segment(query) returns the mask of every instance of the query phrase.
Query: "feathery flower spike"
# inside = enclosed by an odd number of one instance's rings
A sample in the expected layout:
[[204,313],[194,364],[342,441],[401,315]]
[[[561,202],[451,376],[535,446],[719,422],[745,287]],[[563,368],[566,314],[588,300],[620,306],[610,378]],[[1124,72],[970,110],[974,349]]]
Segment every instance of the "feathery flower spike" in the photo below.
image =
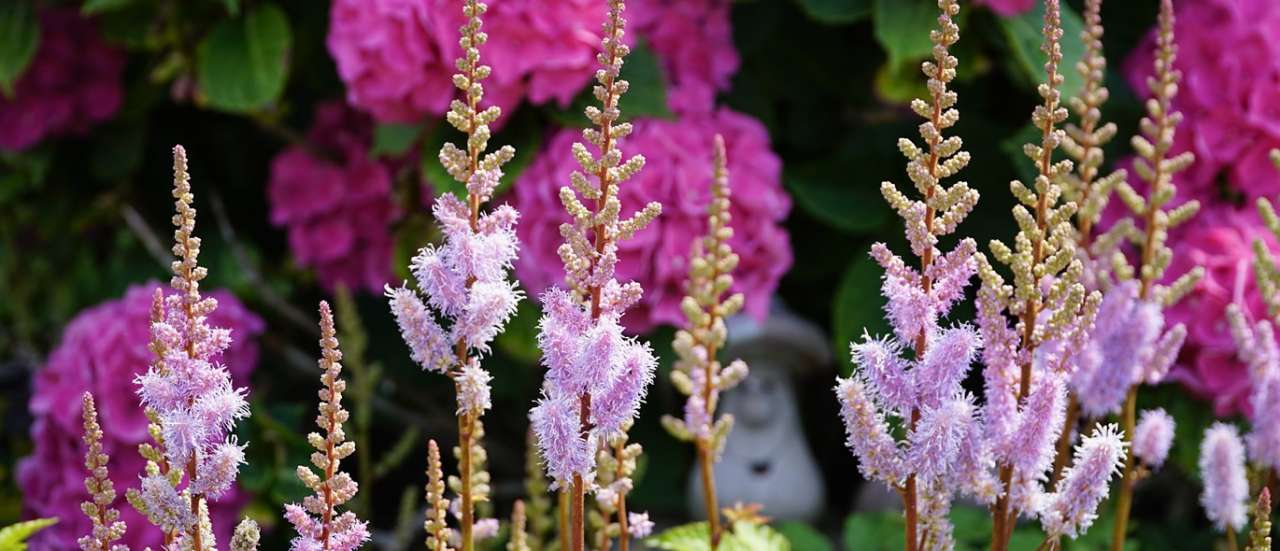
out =
[[1205,431],[1200,452],[1199,465],[1204,487],[1200,500],[1210,521],[1221,531],[1238,531],[1243,528],[1246,520],[1248,493],[1248,483],[1245,470],[1245,457],[1244,446],[1235,427],[1219,421]]
[[482,29],[482,17],[489,7],[478,0],[465,0],[462,10],[467,22],[459,28],[461,53],[452,82],[464,98],[452,100],[445,120],[467,136],[464,149],[447,142],[437,156],[448,173],[468,190],[464,201],[447,192],[435,200],[432,212],[445,237],[442,244],[422,248],[412,260],[411,271],[425,300],[406,287],[385,289],[390,305],[414,360],[424,369],[449,375],[456,383],[459,442],[459,484],[453,489],[460,501],[460,548],[464,551],[474,550],[475,504],[487,500],[487,492],[475,486],[487,484],[488,474],[476,467],[483,464],[479,425],[482,414],[491,407],[489,386],[492,376],[480,366],[480,357],[490,352],[490,344],[515,312],[522,293],[507,276],[519,249],[515,229],[519,213],[507,204],[482,213],[482,206],[491,199],[503,175],[502,168],[516,153],[510,145],[485,154],[491,134],[490,125],[502,115],[498,105],[480,109],[484,89],[483,82],[491,73],[491,68],[480,63],[480,48],[489,37]]
[[1249,368],[1250,392],[1250,404],[1253,409],[1251,432],[1245,438],[1250,459],[1256,463],[1268,469],[1280,469],[1280,421],[1280,374],[1280,348],[1277,344],[1271,320],[1262,320],[1250,326],[1240,305],[1231,304],[1226,313],[1237,348],[1237,355]]
[[731,414],[715,418],[720,393],[733,387],[747,375],[748,367],[739,359],[723,367],[716,355],[728,339],[724,320],[740,311],[746,298],[740,293],[724,296],[733,283],[733,272],[740,260],[728,245],[734,229],[730,226],[730,190],[724,139],[717,134],[714,141],[713,169],[707,235],[693,244],[686,294],[681,304],[686,318],[686,326],[677,332],[673,344],[678,359],[671,373],[672,384],[687,397],[683,420],[664,415],[662,422],[671,434],[681,440],[694,442],[697,452],[712,550],[717,546],[721,535],[721,525],[714,481],[714,467],[733,423]]
[[447,520],[449,505],[448,501],[444,496],[445,488],[438,445],[434,440],[428,440],[428,463],[427,470],[428,482],[426,486],[427,515],[423,525],[427,536],[425,547],[430,551],[453,551],[449,544]]
[[[153,433],[160,450],[144,445],[140,450],[150,463],[139,489],[130,493],[130,503],[169,535],[169,544],[200,551],[214,548],[205,500],[219,498],[233,485],[240,464],[244,464],[244,449],[230,433],[237,421],[250,415],[244,388],[234,388],[226,368],[210,360],[228,347],[231,337],[229,330],[208,325],[207,316],[217,308],[217,300],[200,295],[199,282],[207,276],[207,270],[198,264],[201,240],[194,235],[195,215],[185,151],[181,146],[174,146],[175,243],[170,286],[177,292],[165,297],[158,290],[153,308],[152,349],[158,358],[148,370],[135,379],[142,404],[153,417],[158,430]],[[186,484],[181,490],[177,489],[185,476]]]
[[1055,540],[1065,535],[1074,538],[1085,532],[1097,517],[1096,510],[1099,503],[1108,496],[1110,479],[1119,472],[1122,466],[1126,445],[1116,424],[1107,424],[1096,429],[1092,435],[1084,437],[1081,443],[1076,449],[1074,463],[1066,469],[1062,479],[1056,490],[1046,496],[1046,505],[1040,515],[1042,525],[1049,536]]
[[[538,340],[547,372],[541,398],[530,414],[544,462],[557,488],[569,492],[569,538],[572,550],[581,551],[585,543],[585,494],[597,471],[596,451],[601,444],[607,443],[633,419],[652,381],[656,360],[648,346],[622,334],[621,315],[641,297],[642,289],[635,282],[621,283],[615,279],[619,240],[629,239],[662,212],[660,203],[649,203],[624,220],[617,188],[643,168],[644,157],[637,155],[624,160],[617,142],[632,132],[631,123],[620,122],[619,98],[628,90],[628,82],[619,78],[623,60],[630,50],[623,40],[625,25],[623,0],[610,0],[596,80],[593,93],[601,106],[589,106],[584,111],[593,126],[583,130],[584,143],[575,143],[572,151],[582,170],[571,173],[570,186],[562,187],[558,196],[572,220],[559,228],[564,241],[558,252],[565,265],[567,290],[552,288],[542,295],[544,314],[540,321]],[[627,538],[620,538],[621,550],[627,551]]]
[[1272,548],[1271,544],[1272,540],[1270,535],[1271,529],[1271,514],[1272,508],[1270,489],[1265,486],[1261,490],[1254,509],[1253,529],[1250,534],[1250,541],[1245,551],[1270,551]]
[[[862,342],[851,344],[851,353],[857,368],[851,377],[839,380],[836,389],[849,437],[848,442],[866,476],[878,479],[901,493],[906,514],[905,539],[911,551],[922,541],[937,545],[949,540],[951,528],[946,516],[952,494],[959,491],[978,493],[984,479],[977,466],[984,462],[985,449],[964,445],[977,415],[971,397],[961,392],[960,384],[983,343],[976,330],[966,325],[942,327],[940,321],[961,298],[975,270],[976,243],[965,238],[946,254],[937,248],[939,238],[950,235],[975,206],[980,196],[963,181],[946,188],[941,181],[956,175],[971,159],[958,136],[943,136],[958,121],[957,94],[947,87],[955,77],[958,60],[948,51],[959,39],[959,29],[953,18],[960,12],[956,0],[939,0],[938,28],[930,33],[933,57],[921,66],[927,80],[928,98],[912,100],[911,109],[926,121],[919,128],[924,147],[902,137],[897,146],[907,159],[906,172],[918,196],[913,198],[888,181],[881,184],[881,194],[902,219],[912,254],[920,258],[918,271],[879,242],[872,246],[871,255],[885,271],[881,293],[888,299],[884,312],[895,334],[887,338],[864,337]],[[897,417],[908,430],[903,442],[896,441],[887,428],[888,417]],[[943,481],[953,475],[963,482],[957,487]],[[914,361],[902,357],[905,347],[914,351]]]
[[343,426],[349,418],[349,412],[342,407],[341,401],[347,382],[340,377],[342,354],[338,347],[332,312],[327,302],[322,300],[319,307],[322,357],[319,362],[322,371],[321,380],[323,386],[319,392],[320,401],[316,423],[325,434],[311,432],[306,439],[316,451],[311,456],[311,460],[318,473],[305,466],[297,467],[297,476],[314,494],[306,497],[301,504],[286,504],[284,517],[293,525],[298,536],[291,541],[293,551],[306,551],[316,549],[339,551],[353,551],[370,539],[367,523],[358,519],[352,511],[338,512],[337,507],[350,500],[358,490],[358,485],[348,474],[340,470],[341,461],[355,452],[356,442],[347,441]]
[[117,496],[108,472],[109,457],[103,450],[101,445],[103,434],[98,421],[98,416],[93,397],[89,392],[84,392],[82,399],[84,430],[84,440],[87,447],[85,458],[85,467],[90,474],[85,479],[85,486],[91,499],[82,503],[82,510],[92,523],[91,533],[78,539],[78,543],[82,551],[127,551],[127,546],[111,543],[122,538],[127,528],[126,524],[119,520],[119,512],[111,506]]
[[1167,457],[1174,438],[1176,424],[1172,416],[1160,408],[1150,410],[1145,410],[1137,423],[1132,444],[1132,452],[1137,459],[1141,460],[1144,465],[1151,469],[1157,469],[1162,466]]

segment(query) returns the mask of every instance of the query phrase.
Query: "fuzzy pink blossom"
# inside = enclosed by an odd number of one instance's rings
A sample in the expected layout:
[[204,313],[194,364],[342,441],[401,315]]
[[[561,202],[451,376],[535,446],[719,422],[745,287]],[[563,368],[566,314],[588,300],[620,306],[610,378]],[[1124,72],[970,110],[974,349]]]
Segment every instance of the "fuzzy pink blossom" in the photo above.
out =
[[834,390],[841,405],[841,413],[847,433],[846,444],[859,460],[859,470],[865,478],[879,480],[893,487],[901,483],[908,475],[903,455],[889,429],[887,421],[871,398],[869,388],[856,372],[852,377],[839,380]]
[[628,4],[628,10],[632,15],[631,28],[643,38],[651,49],[658,55],[666,77],[668,106],[676,113],[708,113],[714,110],[716,94],[729,88],[731,78],[739,67],[740,59],[733,43],[730,16],[731,0],[637,0]]
[[1018,423],[1010,435],[1007,447],[998,454],[1020,475],[1039,481],[1045,477],[1056,453],[1055,444],[1065,418],[1065,407],[1066,401],[1065,384],[1061,377],[1053,373],[1041,372],[1038,379],[1033,379],[1032,389],[1020,409]]
[[[123,501],[126,488],[138,488],[145,461],[135,452],[138,444],[149,440],[146,429],[148,423],[134,391],[133,378],[143,373],[153,357],[148,347],[152,295],[160,286],[154,282],[129,288],[121,299],[108,301],[81,312],[66,326],[60,342],[36,376],[29,409],[35,420],[30,432],[35,445],[31,455],[20,461],[16,476],[28,513],[36,517],[59,517],[60,523],[41,532],[33,540],[37,548],[74,548],[77,537],[89,532],[89,520],[79,513],[81,503],[90,497],[84,486],[83,453],[78,396],[89,390],[95,396],[104,431],[103,450],[110,455],[109,472],[120,497],[113,506],[131,527],[145,526],[145,519]],[[258,361],[256,338],[264,329],[264,323],[227,292],[215,291],[206,295],[219,300],[219,308],[210,315],[209,324],[231,329],[230,347],[212,359],[227,366],[237,387],[246,384]],[[219,541],[227,541],[247,495],[231,485],[228,494],[208,504]],[[130,529],[120,542],[133,548],[160,547],[161,537],[156,530]]]
[[[790,200],[780,184],[780,160],[771,149],[765,128],[758,121],[725,108],[703,116],[689,116],[676,120],[641,119],[634,122],[634,133],[621,141],[625,151],[646,157],[645,169],[619,187],[624,218],[653,201],[663,204],[663,214],[629,240],[618,244],[618,280],[637,282],[645,291],[644,298],[623,318],[628,331],[645,332],[659,324],[680,324],[685,320],[679,306],[683,295],[691,243],[706,233],[714,134],[724,135],[733,188],[732,217],[735,235],[728,241],[741,260],[734,273],[734,291],[745,294],[746,311],[758,320],[767,315],[770,298],[792,261],[791,245],[781,223],[790,210]],[[558,196],[576,165],[570,148],[580,132],[564,129],[551,137],[539,157],[523,172],[514,187],[515,203],[524,218],[517,231],[524,247],[515,269],[523,286],[533,294],[562,283],[564,272],[557,250],[561,242],[560,225],[568,220]]]
[[308,147],[296,146],[285,149],[272,160],[267,192],[270,208],[270,219],[273,225],[287,228],[290,249],[299,265],[314,269],[320,282],[330,290],[338,286],[378,291],[391,280],[393,239],[389,225],[400,216],[392,195],[391,169],[383,162],[369,157],[368,150],[372,137],[372,125],[368,119],[338,102],[326,102],[316,106],[314,123],[306,136]]
[[1226,316],[1227,307],[1233,303],[1240,304],[1250,319],[1265,318],[1267,309],[1253,277],[1254,241],[1260,239],[1272,253],[1280,250],[1275,238],[1265,227],[1254,209],[1210,208],[1201,212],[1186,226],[1176,229],[1169,239],[1175,255],[1167,273],[1182,274],[1194,266],[1204,266],[1204,276],[1186,298],[1165,312],[1168,322],[1186,325],[1186,341],[1169,378],[1184,384],[1196,395],[1213,401],[1215,413],[1222,416],[1248,412],[1248,398],[1250,391],[1249,368],[1235,356],[1237,352]]
[[916,475],[927,480],[944,480],[953,473],[958,455],[963,447],[963,439],[969,437],[975,409],[972,396],[965,393],[960,393],[934,406],[924,406],[915,430],[910,430],[906,461]]
[[654,530],[654,522],[650,520],[648,512],[640,513],[630,512],[628,515],[628,530],[630,537],[637,538],[645,538]]
[[1219,421],[1205,431],[1201,446],[1199,464],[1204,487],[1200,500],[1208,517],[1218,530],[1224,531],[1229,528],[1238,531],[1244,526],[1247,514],[1248,484],[1245,469],[1245,451],[1236,427]]
[[1251,327],[1239,305],[1232,304],[1226,313],[1239,351],[1238,356],[1247,364],[1251,387],[1249,401],[1252,429],[1246,437],[1249,455],[1252,460],[1269,468],[1280,468],[1280,350],[1270,320],[1264,318]]
[[1099,417],[1118,412],[1127,391],[1131,386],[1150,379],[1158,383],[1176,354],[1184,329],[1171,329],[1168,338],[1161,335],[1165,321],[1159,305],[1138,298],[1138,285],[1135,280],[1120,283],[1106,292],[1088,340],[1072,356],[1076,369],[1071,378],[1071,386],[1079,398],[1082,411],[1091,417]]
[[1001,16],[1010,17],[1019,15],[1032,9],[1035,5],[1036,0],[976,0],[973,4],[985,6]]
[[[1172,107],[1183,115],[1170,155],[1194,151],[1197,162],[1174,178],[1181,195],[1210,201],[1221,200],[1224,180],[1230,196],[1239,192],[1251,201],[1280,194],[1280,175],[1268,159],[1268,151],[1280,145],[1280,126],[1277,122],[1277,81],[1280,77],[1280,55],[1276,54],[1275,37],[1280,36],[1280,15],[1270,0],[1203,0],[1177,3],[1175,30],[1179,45],[1175,67],[1184,77]],[[1151,74],[1156,30],[1152,30],[1146,40],[1134,49],[1122,68],[1139,97],[1149,96],[1147,77]]]
[[1074,460],[1064,471],[1055,491],[1046,496],[1046,504],[1040,516],[1045,531],[1052,537],[1068,536],[1073,538],[1087,531],[1097,517],[1097,506],[1108,496],[1110,479],[1119,473],[1125,459],[1126,445],[1118,428],[1114,423],[1098,427],[1091,435],[1085,436],[1075,450]]
[[1132,446],[1133,454],[1146,465],[1154,469],[1158,468],[1163,465],[1174,439],[1176,423],[1171,415],[1161,408],[1143,411],[1135,428]]
[[[348,103],[367,112],[380,121],[413,122],[441,115],[455,95],[451,75],[456,72],[454,61],[462,53],[457,43],[457,30],[466,20],[454,4],[445,0],[338,0],[332,4],[326,45],[337,66],[339,75],[347,87]],[[492,68],[492,76],[486,81],[484,106],[496,105],[509,114],[524,98],[537,105],[554,101],[563,107],[590,82],[596,68],[595,53],[600,40],[599,16],[606,11],[604,0],[514,0],[494,3],[485,14],[485,27],[490,39],[485,43],[485,63]]]
[[93,22],[83,18],[75,8],[41,10],[39,17],[40,35],[37,50],[25,71],[17,80],[11,94],[0,92],[0,150],[24,150],[48,137],[83,133],[92,126],[109,118],[119,109],[123,99],[122,75],[126,57],[103,42]]
[[564,486],[575,474],[587,476],[594,465],[594,452],[597,442],[593,433],[584,438],[579,429],[579,402],[571,396],[561,397],[544,397],[530,412],[531,428],[537,436],[537,443],[547,471],[553,480],[553,488]]

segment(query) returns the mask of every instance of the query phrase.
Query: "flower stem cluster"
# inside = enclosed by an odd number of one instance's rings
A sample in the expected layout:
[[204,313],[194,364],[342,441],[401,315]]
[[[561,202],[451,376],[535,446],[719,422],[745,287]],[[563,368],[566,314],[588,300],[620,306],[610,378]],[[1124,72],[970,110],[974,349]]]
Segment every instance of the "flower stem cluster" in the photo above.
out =
[[85,458],[85,467],[89,474],[85,481],[85,486],[90,495],[90,500],[82,503],[81,510],[91,520],[93,528],[90,534],[79,538],[78,543],[82,551],[127,551],[127,546],[112,543],[123,537],[127,528],[126,524],[119,520],[119,511],[111,507],[117,495],[108,472],[109,457],[103,450],[102,445],[103,433],[99,424],[97,412],[92,394],[85,392],[82,399],[84,427],[84,440],[87,447]]
[[324,431],[324,435],[314,432],[308,434],[307,440],[316,451],[311,454],[311,461],[318,473],[305,466],[299,466],[296,472],[301,482],[315,493],[304,499],[301,505],[289,504],[285,506],[285,517],[294,527],[298,535],[292,542],[291,548],[298,551],[318,549],[338,551],[352,551],[370,539],[366,521],[360,521],[352,511],[338,513],[337,507],[352,499],[358,491],[358,485],[348,474],[340,470],[341,461],[355,452],[356,442],[347,441],[343,426],[349,418],[349,414],[340,403],[347,383],[340,378],[342,354],[338,347],[333,317],[328,302],[321,301],[320,306],[320,320],[322,357],[319,363],[322,370],[319,411],[316,420],[317,426]]
[[632,132],[632,124],[620,122],[619,100],[629,86],[619,75],[629,48],[624,42],[624,0],[610,0],[596,79],[593,94],[602,105],[587,107],[584,112],[593,125],[583,131],[584,142],[575,143],[572,151],[582,170],[572,172],[570,186],[561,188],[559,198],[572,220],[559,228],[564,241],[557,251],[564,264],[568,291],[553,287],[542,295],[544,313],[539,326],[538,344],[543,353],[542,364],[548,369],[541,398],[530,414],[546,469],[558,488],[570,493],[569,538],[573,551],[581,551],[585,544],[584,495],[597,474],[597,451],[633,420],[653,378],[656,360],[648,346],[622,334],[621,317],[641,296],[642,290],[636,282],[620,283],[615,279],[619,241],[630,238],[662,212],[660,203],[650,203],[624,219],[618,187],[642,169],[644,157],[637,155],[625,160],[617,142]]
[[677,332],[672,347],[679,357],[670,375],[673,385],[687,397],[683,419],[665,415],[661,422],[671,434],[681,440],[694,442],[698,453],[712,548],[716,548],[721,532],[720,515],[715,493],[714,468],[733,423],[733,417],[727,414],[714,418],[720,393],[733,387],[747,375],[747,364],[737,359],[723,369],[716,356],[727,340],[726,319],[740,311],[744,303],[744,294],[725,295],[733,284],[733,272],[740,260],[728,245],[734,231],[730,226],[730,192],[724,141],[722,136],[716,135],[714,145],[714,159],[707,235],[695,243],[691,253],[687,293],[681,302],[687,325]]

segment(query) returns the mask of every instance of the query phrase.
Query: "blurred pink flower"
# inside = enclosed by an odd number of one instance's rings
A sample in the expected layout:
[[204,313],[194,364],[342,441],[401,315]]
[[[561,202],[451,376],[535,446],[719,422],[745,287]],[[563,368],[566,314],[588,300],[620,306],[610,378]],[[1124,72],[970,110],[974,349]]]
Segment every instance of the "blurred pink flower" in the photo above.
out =
[[[1179,125],[1171,155],[1190,150],[1197,156],[1191,168],[1175,177],[1181,196],[1212,200],[1223,195],[1219,187],[1224,180],[1232,192],[1245,195],[1250,201],[1260,196],[1273,197],[1280,193],[1280,174],[1267,158],[1268,150],[1280,146],[1280,43],[1280,14],[1271,0],[1192,0],[1177,3],[1176,33],[1179,46],[1176,64],[1184,79],[1173,105],[1186,119]],[[1154,30],[1130,55],[1123,69],[1139,97],[1148,97],[1147,77],[1153,73]]]
[[[455,93],[450,80],[459,51],[457,31],[464,21],[459,4],[443,0],[337,0],[332,4],[327,44],[342,80],[346,83],[349,103],[372,114],[379,121],[413,122],[442,115]],[[553,100],[564,106],[589,83],[596,68],[595,56],[600,38],[600,22],[607,12],[605,0],[509,0],[491,2],[484,21],[489,40],[481,49],[481,62],[493,67],[492,77],[485,82],[485,105],[499,105],[509,114],[523,98],[539,105]]]
[[1030,10],[1034,7],[1036,0],[975,0],[974,4],[986,6],[999,15],[1007,17],[1019,15]]
[[108,118],[120,108],[123,95],[121,76],[125,63],[125,57],[104,43],[92,22],[82,18],[75,9],[46,9],[39,14],[40,30],[39,46],[28,67],[15,85],[12,96],[0,92],[0,150],[24,150],[47,137],[71,133],[83,133],[91,126]]
[[368,156],[371,139],[371,123],[369,118],[336,101],[317,105],[312,127],[306,136],[311,150],[298,146],[287,148],[273,159],[268,189],[271,223],[287,227],[290,249],[299,264],[313,268],[322,284],[331,289],[340,284],[353,288],[362,288],[377,292],[392,279],[392,257],[393,241],[389,225],[400,215],[392,197],[391,169],[385,164]]
[[635,0],[628,5],[631,16],[630,28],[641,36],[659,57],[667,80],[667,95],[669,107],[677,113],[708,113],[714,109],[716,93],[729,89],[731,78],[739,67],[740,59],[733,42],[729,0]]
[[1253,241],[1261,238],[1273,252],[1280,251],[1280,245],[1266,228],[1253,208],[1236,209],[1220,206],[1203,210],[1187,226],[1174,230],[1170,240],[1175,255],[1168,272],[1172,278],[1181,275],[1196,265],[1204,266],[1205,276],[1188,296],[1165,313],[1169,324],[1184,323],[1187,328],[1187,337],[1177,365],[1170,374],[1171,378],[1181,382],[1201,397],[1212,400],[1218,416],[1245,412],[1250,387],[1247,367],[1237,359],[1235,346],[1225,314],[1228,305],[1234,302],[1244,305],[1251,319],[1266,318],[1266,308],[1253,277]]
[[[624,325],[633,332],[644,332],[661,323],[676,324],[683,320],[679,306],[688,269],[687,261],[693,242],[706,231],[714,134],[721,133],[725,137],[733,198],[731,225],[735,235],[730,242],[741,261],[734,275],[735,289],[746,294],[746,311],[758,319],[767,315],[770,298],[793,259],[787,232],[780,224],[790,211],[790,199],[780,184],[780,159],[771,149],[765,127],[751,117],[725,109],[675,120],[642,119],[635,122],[635,131],[622,144],[627,154],[643,154],[647,165],[634,180],[623,182],[620,194],[625,217],[651,200],[663,203],[663,214],[633,238],[619,244],[618,280],[639,282],[645,291],[644,298],[624,317]],[[560,187],[569,185],[570,172],[579,167],[570,154],[572,142],[580,139],[578,130],[562,130],[549,139],[539,157],[522,173],[514,187],[516,207],[523,216],[517,230],[522,247],[515,273],[531,296],[540,296],[548,286],[561,284],[565,273],[556,251],[561,241],[559,226],[568,220],[558,197]]]
[[[104,433],[103,450],[110,455],[110,474],[119,496],[114,505],[130,528],[121,542],[135,549],[161,547],[160,533],[124,501],[125,490],[137,487],[145,466],[136,445],[148,440],[147,423],[133,378],[145,372],[153,354],[148,350],[152,293],[161,284],[151,282],[131,287],[122,299],[108,301],[83,311],[67,325],[57,348],[51,353],[44,368],[36,376],[31,401],[33,453],[20,461],[16,475],[26,509],[32,516],[60,518],[60,522],[37,535],[33,549],[72,549],[78,537],[90,532],[90,521],[80,511],[80,504],[90,498],[86,490],[80,395],[87,390],[94,394]],[[236,386],[246,385],[259,357],[255,338],[264,330],[264,322],[224,290],[206,294],[218,300],[218,307],[210,317],[210,324],[231,329],[232,345],[219,359],[229,370]],[[247,496],[235,487],[223,499],[211,502],[211,515],[220,541],[227,541]]]

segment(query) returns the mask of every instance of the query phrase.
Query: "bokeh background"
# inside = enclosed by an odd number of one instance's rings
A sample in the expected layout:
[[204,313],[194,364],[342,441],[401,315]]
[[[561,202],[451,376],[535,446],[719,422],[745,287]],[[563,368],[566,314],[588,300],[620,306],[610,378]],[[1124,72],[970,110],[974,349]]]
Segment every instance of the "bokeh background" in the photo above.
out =
[[[425,438],[453,445],[452,387],[413,365],[381,297],[383,284],[401,282],[414,250],[436,239],[427,205],[432,194],[454,191],[435,154],[455,133],[442,124],[461,15],[454,0],[89,0],[82,2],[11,0],[0,3],[0,453],[0,525],[32,516],[63,516],[36,548],[62,549],[87,526],[77,510],[83,496],[78,397],[85,389],[97,393],[119,490],[132,483],[141,461],[132,450],[145,433],[130,379],[146,365],[148,289],[166,281],[171,209],[169,148],[181,142],[191,157],[207,281],[222,303],[215,321],[233,327],[236,343],[224,359],[239,383],[250,385],[253,416],[238,429],[251,446],[238,491],[215,515],[227,519],[241,508],[268,528],[266,548],[283,548],[289,529],[278,521],[281,504],[306,494],[292,473],[305,460],[316,387],[315,304],[336,299],[361,452],[352,466],[362,489],[355,507],[374,524],[379,545],[392,549],[420,543]],[[668,525],[687,519],[684,485],[694,454],[662,431],[657,418],[681,406],[665,376],[688,246],[704,226],[712,135],[726,135],[735,197],[735,247],[745,260],[737,276],[751,315],[764,316],[778,303],[821,328],[834,362],[793,373],[802,429],[827,488],[823,513],[811,521],[778,523],[797,549],[900,549],[895,514],[854,509],[864,485],[846,448],[831,389],[835,375],[848,372],[847,343],[864,332],[883,332],[878,268],[865,254],[874,240],[905,250],[898,219],[878,196],[881,180],[906,181],[896,139],[915,136],[918,120],[905,104],[924,90],[918,64],[928,55],[937,6],[928,0],[633,0],[628,6],[635,49],[623,73],[633,84],[621,107],[638,128],[623,149],[649,158],[643,173],[622,196],[629,205],[656,199],[667,205],[661,221],[626,248],[621,274],[644,284],[647,300],[626,322],[666,359],[631,439],[645,444],[646,458],[632,502]],[[1142,549],[1207,549],[1212,534],[1199,509],[1195,463],[1199,436],[1212,419],[1244,417],[1245,370],[1235,359],[1220,311],[1235,298],[1263,314],[1250,268],[1255,237],[1277,248],[1253,212],[1252,199],[1280,195],[1280,174],[1265,158],[1280,137],[1280,11],[1268,0],[1178,0],[1179,67],[1185,79],[1176,105],[1186,114],[1175,149],[1196,151],[1198,163],[1177,181],[1182,193],[1207,205],[1197,220],[1172,235],[1176,275],[1195,262],[1209,275],[1171,317],[1189,323],[1190,335],[1171,384],[1141,390],[1142,407],[1163,405],[1179,422],[1172,462],[1139,490],[1134,516]],[[486,99],[505,109],[494,142],[518,147],[498,197],[521,208],[522,258],[515,271],[531,297],[559,279],[556,188],[567,183],[570,144],[584,122],[604,0],[492,0],[483,59],[495,68]],[[974,159],[962,175],[983,197],[958,233],[985,241],[1014,233],[1007,183],[1033,170],[1021,153],[1041,69],[1039,9],[1032,0],[964,1],[960,17],[959,134]],[[485,423],[498,515],[525,493],[527,413],[542,378],[533,339],[538,305],[527,300],[485,364],[494,374],[494,408]],[[1110,98],[1102,117],[1119,125],[1107,165],[1123,166],[1142,110],[1156,0],[1111,0],[1103,9]],[[958,508],[954,516],[961,545],[984,542],[988,519],[976,509]],[[1064,5],[1066,66],[1080,58],[1080,1]],[[1110,531],[1107,514],[1074,549],[1098,549]],[[1066,96],[1079,88],[1078,74],[1067,71]]]

